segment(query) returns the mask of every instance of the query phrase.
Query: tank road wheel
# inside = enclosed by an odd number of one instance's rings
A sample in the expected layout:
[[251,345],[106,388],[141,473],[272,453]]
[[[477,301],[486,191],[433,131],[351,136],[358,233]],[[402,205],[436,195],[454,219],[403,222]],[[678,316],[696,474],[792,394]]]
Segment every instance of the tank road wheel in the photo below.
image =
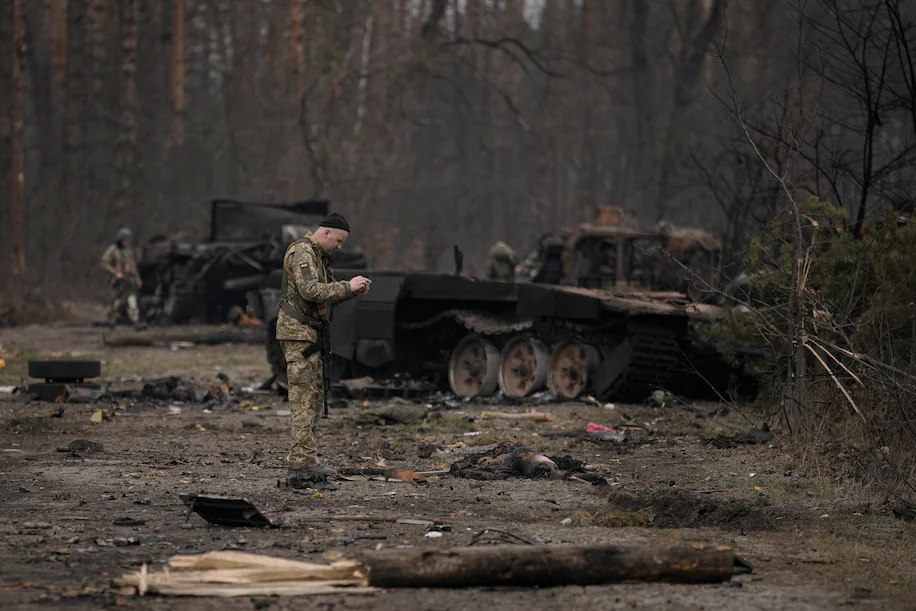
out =
[[453,393],[459,397],[469,397],[488,396],[494,394],[498,386],[497,373],[499,362],[499,351],[493,343],[479,336],[473,334],[464,337],[455,348],[449,361],[448,372],[449,385]]
[[573,341],[566,341],[557,345],[552,352],[548,361],[547,385],[551,393],[558,398],[572,400],[579,396],[588,386],[590,373],[599,363],[600,355],[597,349],[592,346]]
[[548,352],[544,344],[537,339],[518,336],[509,341],[502,350],[498,372],[498,378],[499,386],[505,396],[518,398],[527,396],[542,389],[546,383],[547,374]]

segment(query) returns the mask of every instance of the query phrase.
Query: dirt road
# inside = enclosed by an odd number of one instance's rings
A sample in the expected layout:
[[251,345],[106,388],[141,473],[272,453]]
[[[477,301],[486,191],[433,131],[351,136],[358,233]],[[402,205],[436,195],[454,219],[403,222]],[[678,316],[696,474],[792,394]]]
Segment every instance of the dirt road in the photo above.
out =
[[[768,443],[724,450],[701,444],[701,438],[750,426],[740,415],[710,404],[683,407],[603,406],[574,403],[535,406],[554,415],[552,423],[480,420],[482,410],[519,410],[519,406],[461,404],[413,425],[357,426],[360,400],[336,409],[320,424],[323,459],[338,467],[392,466],[430,472],[500,442],[523,443],[551,455],[569,455],[607,474],[610,487],[565,480],[473,480],[444,475],[420,485],[396,481],[340,481],[318,494],[279,487],[289,443],[287,406],[280,398],[240,394],[240,388],[264,381],[268,373],[260,346],[242,345],[183,348],[105,348],[101,342],[101,329],[89,326],[0,329],[0,354],[7,355],[0,386],[22,384],[28,358],[71,355],[103,360],[103,377],[115,388],[140,389],[143,379],[179,374],[209,385],[225,374],[234,392],[229,399],[200,403],[134,399],[106,405],[16,402],[10,394],[0,394],[0,529],[0,604],[4,609],[121,607],[151,609],[395,608],[399,609],[560,608],[747,609],[904,608],[916,590],[913,550],[916,526],[896,520],[862,493],[859,486],[810,473],[785,450],[781,436]],[[148,563],[156,570],[172,555],[231,549],[318,561],[357,549],[464,546],[483,529],[500,529],[537,543],[718,543],[732,545],[755,569],[725,585],[622,585],[534,589],[388,590],[377,594],[287,598],[190,599],[120,596],[108,590],[111,579]],[[190,492],[245,497],[282,528],[264,529],[213,527],[188,511],[177,495]],[[589,421],[612,427],[623,421],[646,423],[657,432],[633,431],[627,447],[549,434],[584,431]],[[433,517],[451,528],[431,539],[425,526],[385,522],[334,520],[334,515]],[[103,451],[81,455],[54,450],[78,438],[102,443]],[[112,416],[96,424],[89,417],[102,407]]]

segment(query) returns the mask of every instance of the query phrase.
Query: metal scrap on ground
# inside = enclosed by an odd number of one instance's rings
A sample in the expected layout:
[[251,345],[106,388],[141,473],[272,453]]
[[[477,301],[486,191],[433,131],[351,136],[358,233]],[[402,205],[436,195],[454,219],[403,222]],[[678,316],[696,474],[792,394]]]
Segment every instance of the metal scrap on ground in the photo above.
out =
[[270,527],[274,524],[251,503],[246,499],[235,499],[226,497],[204,496],[193,494],[183,494],[178,496],[189,507],[187,517],[192,513],[196,513],[205,520],[213,524],[231,526]]

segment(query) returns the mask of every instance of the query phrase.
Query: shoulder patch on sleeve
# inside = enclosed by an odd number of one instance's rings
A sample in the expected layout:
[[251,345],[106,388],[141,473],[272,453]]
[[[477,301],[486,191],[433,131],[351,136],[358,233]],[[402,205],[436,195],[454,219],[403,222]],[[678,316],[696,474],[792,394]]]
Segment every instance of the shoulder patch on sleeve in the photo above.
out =
[[309,262],[308,261],[304,261],[299,264],[300,269],[306,268],[309,266]]

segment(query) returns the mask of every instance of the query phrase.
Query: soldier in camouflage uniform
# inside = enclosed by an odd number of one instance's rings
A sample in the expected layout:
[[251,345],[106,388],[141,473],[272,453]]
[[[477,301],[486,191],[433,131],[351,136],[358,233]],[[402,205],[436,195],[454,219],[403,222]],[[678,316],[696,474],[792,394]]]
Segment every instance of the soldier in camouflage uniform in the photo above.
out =
[[127,306],[128,317],[135,326],[140,326],[137,299],[137,291],[142,285],[130,245],[132,234],[129,228],[123,227],[116,233],[116,241],[105,250],[101,258],[101,267],[109,274],[110,298],[110,308],[108,314],[108,322],[112,325],[116,324],[119,313],[123,307]]
[[514,281],[517,262],[515,253],[505,242],[499,241],[492,246],[489,252],[487,273],[486,278],[490,280],[499,281]]
[[287,364],[293,445],[287,459],[290,467],[286,477],[290,486],[299,487],[298,482],[307,481],[315,476],[324,477],[336,474],[335,469],[319,464],[316,434],[317,421],[323,405],[322,360],[320,334],[328,331],[330,306],[368,292],[371,281],[361,276],[357,276],[348,281],[334,281],[329,264],[329,253],[340,249],[349,234],[349,225],[341,215],[334,213],[324,219],[314,234],[310,233],[289,245],[284,256],[281,308],[278,316],[276,338],[280,341]]

